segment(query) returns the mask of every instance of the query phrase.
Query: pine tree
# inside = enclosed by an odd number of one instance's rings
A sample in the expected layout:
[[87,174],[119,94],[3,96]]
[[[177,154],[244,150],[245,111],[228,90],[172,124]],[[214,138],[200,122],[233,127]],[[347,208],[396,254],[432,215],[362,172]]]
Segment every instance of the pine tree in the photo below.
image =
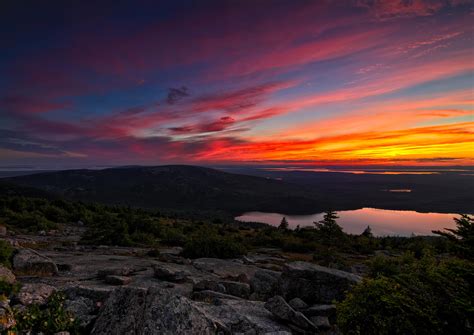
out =
[[369,238],[373,237],[372,231],[370,226],[367,226],[365,230],[363,231],[361,235]]
[[337,223],[336,219],[339,218],[335,212],[330,210],[326,212],[322,221],[314,222],[316,229],[319,233],[323,240],[329,244],[334,244],[338,238],[343,238],[344,234],[341,227]]
[[435,234],[443,236],[447,238],[451,242],[458,254],[469,259],[474,259],[474,219],[468,215],[464,214],[459,218],[454,218],[456,225],[456,229],[444,229],[447,231],[431,231]]
[[284,230],[288,230],[289,226],[288,222],[286,218],[287,217],[283,217],[279,226],[278,229]]

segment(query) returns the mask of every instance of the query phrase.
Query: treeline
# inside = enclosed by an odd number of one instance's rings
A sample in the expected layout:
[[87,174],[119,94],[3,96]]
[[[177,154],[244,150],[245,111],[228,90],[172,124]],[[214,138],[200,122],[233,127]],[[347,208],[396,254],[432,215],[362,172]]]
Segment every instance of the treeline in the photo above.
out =
[[285,218],[279,228],[263,225],[237,223],[225,213],[188,211],[175,212],[159,210],[147,210],[122,206],[107,206],[102,204],[73,201],[15,196],[2,196],[0,200],[0,222],[6,224],[10,229],[34,232],[45,230],[58,229],[60,223],[78,223],[86,226],[87,230],[81,241],[86,244],[95,244],[125,246],[156,246],[160,245],[187,246],[195,245],[192,249],[207,245],[230,245],[235,252],[205,250],[189,252],[189,255],[201,256],[230,257],[256,247],[270,247],[281,248],[284,252],[305,253],[312,253],[315,261],[323,265],[337,267],[343,269],[348,265],[346,259],[340,254],[357,254],[368,255],[377,250],[383,250],[395,253],[412,252],[419,258],[427,249],[434,254],[440,254],[452,251],[453,245],[449,239],[432,236],[406,237],[389,236],[385,237],[374,237],[369,227],[359,235],[346,234],[337,223],[337,215],[333,212],[328,212],[320,222],[316,222],[314,226],[289,230]]

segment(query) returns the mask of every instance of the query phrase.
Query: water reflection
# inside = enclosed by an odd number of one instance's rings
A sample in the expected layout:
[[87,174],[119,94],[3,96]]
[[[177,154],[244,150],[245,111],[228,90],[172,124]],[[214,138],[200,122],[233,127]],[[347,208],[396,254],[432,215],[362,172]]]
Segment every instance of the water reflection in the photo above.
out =
[[373,169],[374,170],[348,170],[340,169],[318,168],[306,168],[284,167],[280,167],[276,168],[261,168],[261,170],[268,171],[277,171],[292,172],[296,171],[303,172],[333,172],[355,174],[364,174],[387,175],[424,175],[439,174],[439,171],[412,171],[408,170],[404,171],[389,171]]
[[[432,235],[432,230],[442,230],[445,228],[454,228],[455,224],[453,218],[457,214],[431,213],[421,213],[414,211],[409,211],[389,210],[370,208],[364,208],[356,210],[342,211],[338,212],[339,217],[338,222],[346,233],[359,234],[370,224],[374,235],[393,235],[408,236],[412,234],[419,235]],[[284,216],[287,218],[290,228],[294,229],[298,224],[300,227],[309,226],[313,226],[313,222],[321,220],[324,213],[320,213],[309,215],[287,215],[276,213],[249,212],[235,218],[237,220],[247,222],[262,222],[278,226]]]

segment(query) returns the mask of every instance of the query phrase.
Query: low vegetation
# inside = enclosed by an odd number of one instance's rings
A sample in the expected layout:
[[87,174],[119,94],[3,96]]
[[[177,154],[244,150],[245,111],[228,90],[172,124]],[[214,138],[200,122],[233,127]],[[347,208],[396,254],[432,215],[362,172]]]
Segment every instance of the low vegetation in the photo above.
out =
[[9,268],[11,267],[11,260],[13,253],[14,250],[9,243],[3,240],[0,240],[0,264]]
[[345,334],[370,334],[471,334],[470,325],[474,319],[473,283],[474,275],[474,265],[469,262],[457,259],[449,259],[440,261],[428,254],[417,260],[411,252],[399,257],[390,258],[386,257],[377,258],[371,262],[370,275],[350,292],[345,300],[338,305],[338,325]]
[[220,236],[214,232],[209,230],[205,230],[190,237],[184,246],[183,252],[183,256],[191,258],[209,257],[218,258],[236,258],[246,253],[246,249],[242,243],[234,239]]
[[16,323],[12,330],[22,333],[37,333],[52,334],[63,331],[67,331],[71,334],[79,334],[79,326],[72,313],[67,311],[64,307],[65,295],[60,292],[54,292],[48,299],[47,303],[41,306],[36,304],[29,305],[25,309],[19,310],[15,309],[14,312]]

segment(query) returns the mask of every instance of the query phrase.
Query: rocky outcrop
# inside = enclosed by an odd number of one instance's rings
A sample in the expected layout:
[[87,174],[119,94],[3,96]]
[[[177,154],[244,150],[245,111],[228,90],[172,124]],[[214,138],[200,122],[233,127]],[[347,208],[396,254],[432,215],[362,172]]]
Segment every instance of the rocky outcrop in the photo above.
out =
[[237,282],[233,281],[222,281],[218,283],[225,287],[225,293],[238,297],[246,299],[248,299],[250,294],[250,286],[246,283]]
[[296,311],[280,296],[275,296],[267,301],[264,306],[264,307],[274,315],[281,320],[285,322],[293,325],[303,330],[313,331],[317,331],[317,327],[307,318],[301,313]]
[[308,306],[304,301],[299,298],[292,298],[288,303],[290,306],[296,310],[303,310],[307,308],[308,308]]
[[41,305],[47,302],[48,298],[50,297],[52,293],[56,291],[55,287],[46,284],[38,283],[27,283],[21,286],[20,291],[16,294],[15,298],[15,302],[25,306],[33,304]]
[[269,311],[264,308],[264,302],[259,301],[237,300],[221,300],[218,305],[198,303],[198,305],[222,327],[221,333],[226,334],[262,334],[285,335],[291,334],[290,328],[277,320]]
[[[167,257],[145,256],[148,250],[136,250],[132,252],[120,247],[92,248],[85,250],[42,250],[40,254],[28,249],[20,250],[15,257],[14,266],[18,274],[24,274],[32,270],[38,271],[40,278],[20,277],[24,284],[21,300],[17,297],[12,297],[12,303],[22,307],[33,302],[41,304],[45,302],[49,293],[43,295],[42,285],[48,284],[65,293],[65,310],[72,312],[86,333],[103,334],[264,334],[271,335],[328,333],[335,333],[335,306],[328,304],[344,297],[345,291],[360,280],[358,276],[304,262],[287,263],[286,259],[270,254],[266,255],[264,249],[243,259],[225,259],[205,258],[190,260],[180,257],[174,251],[162,254]],[[56,276],[44,277],[44,272],[55,273],[55,263],[70,265]],[[273,271],[268,268],[276,268],[282,271]],[[7,268],[4,276],[9,276]]]
[[272,297],[278,293],[278,285],[281,274],[280,272],[273,271],[269,270],[259,269],[254,274],[250,282],[250,285],[253,292],[251,296],[252,299],[257,300],[265,301]]
[[0,280],[2,280],[10,284],[14,283],[16,278],[14,274],[11,271],[11,270],[1,265],[0,266]]
[[65,309],[73,313],[82,328],[89,330],[97,317],[100,309],[112,291],[107,288],[99,287],[69,286],[62,291],[66,294]]
[[40,276],[38,277],[49,276],[53,276],[58,274],[58,269],[55,263],[49,258],[44,256],[33,250],[29,249],[19,249],[16,253],[13,258],[13,267],[14,271],[17,275]]
[[279,290],[282,296],[289,300],[297,297],[310,304],[323,303],[330,303],[335,300],[341,300],[345,297],[345,292],[353,286],[361,281],[361,277],[347,272],[324,267],[315,264],[298,261],[285,265],[284,270],[279,280]]
[[214,274],[220,277],[225,279],[243,282],[249,282],[250,280],[258,269],[258,267],[251,265],[246,265],[240,260],[232,260],[212,258],[200,258],[194,260],[192,264],[196,269]]
[[147,290],[138,288],[127,288],[123,287],[114,291],[106,302],[98,318],[95,323],[92,334],[196,334],[215,334],[219,326],[194,302],[182,296],[173,295],[165,290],[153,288]]
[[162,280],[174,282],[184,282],[189,278],[190,274],[189,272],[182,269],[171,264],[157,264],[153,266],[154,272],[154,277]]

